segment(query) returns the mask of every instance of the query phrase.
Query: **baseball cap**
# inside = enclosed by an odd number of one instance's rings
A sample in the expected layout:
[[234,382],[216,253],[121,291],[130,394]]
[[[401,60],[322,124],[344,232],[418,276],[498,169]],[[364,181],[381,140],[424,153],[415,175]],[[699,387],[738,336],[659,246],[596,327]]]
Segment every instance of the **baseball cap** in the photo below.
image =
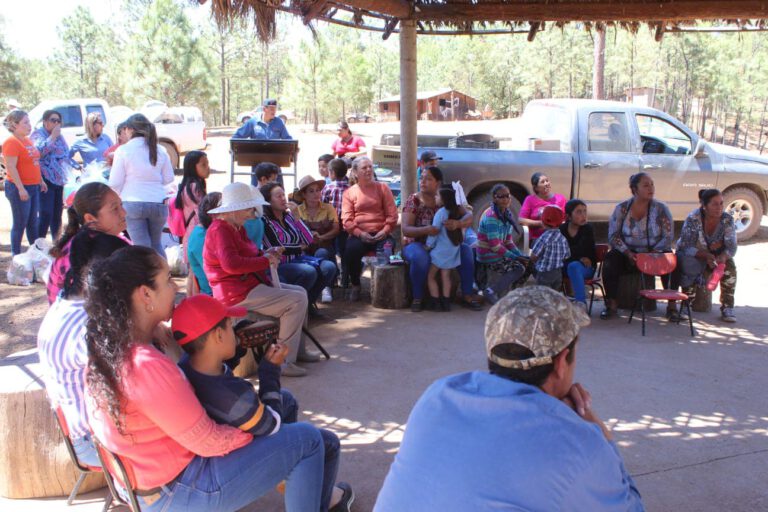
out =
[[276,99],[270,98],[265,100],[264,99],[263,105],[264,107],[271,106],[277,106],[278,103]]
[[243,317],[247,315],[247,309],[240,307],[226,307],[214,298],[204,294],[200,294],[183,300],[174,310],[172,317],[172,330],[174,338],[180,346],[186,344],[209,331],[225,317]]
[[436,152],[432,151],[425,151],[420,155],[420,160],[421,162],[425,162],[433,160],[442,160],[443,158],[438,156]]
[[549,227],[556,227],[563,223],[565,216],[563,210],[559,206],[555,205],[547,205],[543,210],[541,220],[543,224]]
[[[533,367],[551,364],[554,357],[565,349],[577,336],[581,327],[589,325],[590,320],[585,311],[574,305],[562,294],[547,287],[539,286],[529,286],[514,290],[508,294],[489,310],[485,325],[485,339],[487,356],[493,362],[506,368],[527,370]],[[533,352],[533,357],[521,360],[504,358],[494,353],[493,348],[506,344],[512,344],[527,348]]]

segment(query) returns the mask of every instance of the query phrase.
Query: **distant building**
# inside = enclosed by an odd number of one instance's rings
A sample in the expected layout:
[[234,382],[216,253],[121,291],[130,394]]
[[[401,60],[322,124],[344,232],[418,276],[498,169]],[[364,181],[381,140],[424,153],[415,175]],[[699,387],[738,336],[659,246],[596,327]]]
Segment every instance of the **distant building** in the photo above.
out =
[[655,108],[660,109],[663,104],[663,90],[661,89],[650,87],[636,87],[632,88],[627,88],[624,93],[625,94],[624,101],[640,106]]
[[[461,120],[467,118],[468,111],[475,111],[477,103],[476,99],[450,88],[445,88],[434,91],[417,92],[417,115],[419,120]],[[400,96],[397,95],[382,99],[378,103],[379,115],[382,120],[396,121],[400,119]]]

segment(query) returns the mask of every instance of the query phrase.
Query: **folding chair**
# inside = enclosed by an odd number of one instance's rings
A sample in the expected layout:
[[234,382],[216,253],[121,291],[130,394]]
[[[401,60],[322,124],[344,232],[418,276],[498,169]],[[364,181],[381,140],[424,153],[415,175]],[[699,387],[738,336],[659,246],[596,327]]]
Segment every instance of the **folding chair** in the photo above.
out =
[[[71,506],[73,501],[76,497],[82,484],[89,473],[102,472],[102,468],[81,463],[78,458],[71,440],[68,425],[60,406],[54,409],[54,413],[61,432],[69,455],[72,462],[80,474],[78,479],[67,500],[67,505]],[[111,494],[105,500],[103,512],[106,512],[111,506],[113,499]]]
[[[118,455],[111,452],[107,449],[94,437],[94,443],[96,447],[98,455],[103,467],[106,480],[115,502],[119,505],[128,507],[133,512],[141,512],[135,489],[135,478],[130,478],[132,476]],[[125,500],[118,490],[116,483],[124,490],[129,500]]]
[[[675,269],[677,261],[675,253],[638,253],[636,261],[637,267],[640,272],[640,288],[645,288],[645,276],[651,276],[655,279],[656,276],[662,276],[670,274]],[[641,289],[638,293],[635,303],[630,313],[628,324],[631,323],[635,309],[639,307],[642,313],[642,335],[645,336],[645,309],[641,305],[642,298],[646,298],[651,300],[680,301],[686,308],[690,326],[691,336],[695,336],[690,305],[690,297],[686,294],[676,290],[666,289],[657,290],[655,289]]]
[[596,268],[595,273],[591,279],[585,280],[585,285],[591,288],[590,302],[588,312],[590,317],[594,300],[596,287],[601,290],[601,296],[605,299],[605,291],[602,282],[602,270],[604,259],[611,247],[607,244],[595,244],[596,256]]

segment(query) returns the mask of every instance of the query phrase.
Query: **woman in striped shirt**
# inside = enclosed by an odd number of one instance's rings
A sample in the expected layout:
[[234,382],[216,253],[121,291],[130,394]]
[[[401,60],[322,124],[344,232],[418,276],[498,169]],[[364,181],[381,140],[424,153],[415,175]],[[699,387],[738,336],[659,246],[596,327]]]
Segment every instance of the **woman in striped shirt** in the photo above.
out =
[[265,224],[263,244],[266,249],[273,247],[284,247],[282,258],[278,268],[278,274],[281,280],[288,283],[301,286],[307,291],[310,317],[319,315],[315,304],[324,287],[331,286],[336,277],[337,269],[334,262],[306,255],[307,248],[312,244],[313,238],[312,234],[305,224],[299,219],[294,218],[288,208],[288,203],[284,190],[278,183],[272,182],[261,187],[260,191],[271,206],[265,206],[263,219]]

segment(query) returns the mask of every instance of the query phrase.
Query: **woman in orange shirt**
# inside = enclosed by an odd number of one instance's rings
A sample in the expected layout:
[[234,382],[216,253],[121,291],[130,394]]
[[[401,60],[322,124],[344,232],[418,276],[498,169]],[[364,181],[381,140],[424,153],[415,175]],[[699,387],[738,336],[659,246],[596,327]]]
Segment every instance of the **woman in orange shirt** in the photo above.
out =
[[11,251],[13,256],[21,252],[21,240],[25,229],[29,245],[35,242],[38,235],[39,196],[41,191],[47,193],[47,187],[42,178],[39,162],[40,154],[29,137],[32,130],[30,119],[25,111],[17,109],[9,113],[4,120],[4,125],[12,135],[2,144],[2,151],[7,171],[7,181],[5,185],[5,194],[11,205],[13,221],[11,231]]
[[367,252],[380,249],[388,242],[394,252],[394,241],[391,234],[397,224],[398,214],[392,193],[386,184],[375,181],[372,161],[366,157],[357,157],[353,163],[353,170],[357,172],[358,183],[344,192],[342,203],[342,220],[344,229],[350,236],[346,244],[344,258],[352,287],[348,294],[348,300],[359,301],[360,285],[360,278],[362,271],[362,259]]

